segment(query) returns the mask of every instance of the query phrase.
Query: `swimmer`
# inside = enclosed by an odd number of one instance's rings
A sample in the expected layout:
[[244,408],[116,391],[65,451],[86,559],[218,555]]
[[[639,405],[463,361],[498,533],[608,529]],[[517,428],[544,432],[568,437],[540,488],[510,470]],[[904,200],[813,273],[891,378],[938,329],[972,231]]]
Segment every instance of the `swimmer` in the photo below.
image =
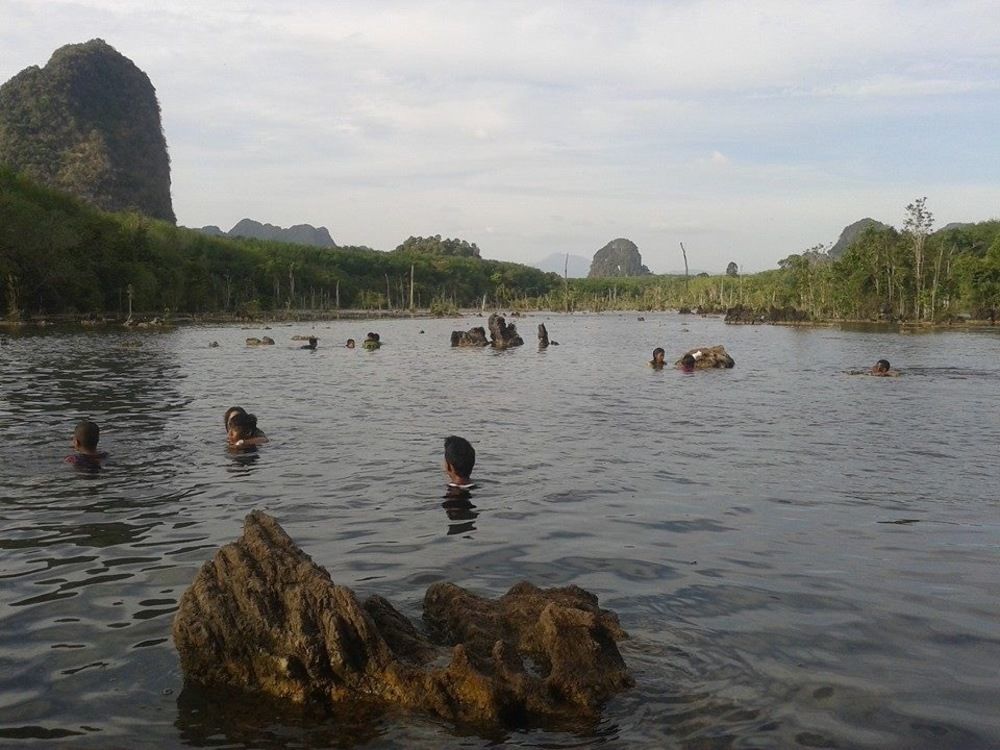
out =
[[696,360],[694,356],[690,353],[686,353],[681,359],[680,364],[680,369],[684,372],[694,372]]
[[[228,441],[233,445],[258,445],[268,442],[268,438],[257,426],[257,420],[255,415],[249,414],[242,407],[234,406],[226,410],[224,418]],[[244,436],[245,427],[248,422],[252,422],[252,430]]]
[[100,436],[99,426],[95,422],[88,420],[82,420],[76,426],[73,434],[72,443],[75,453],[65,458],[64,462],[85,467],[99,467],[101,461],[107,458],[107,453],[98,451],[98,444]]
[[471,474],[475,464],[476,456],[475,450],[469,442],[461,437],[452,435],[446,438],[444,442],[445,451],[444,464],[444,469],[449,479],[448,488],[449,494],[453,491],[462,492],[467,491],[476,487],[471,478]]
[[344,346],[349,349],[354,349],[356,345],[356,343],[354,339],[353,338],[349,338]]
[[664,365],[665,351],[663,348],[657,347],[652,351],[652,359],[649,363],[649,366],[657,370],[663,369]]
[[369,332],[365,340],[362,345],[365,349],[370,351],[379,349],[381,345],[379,333]]
[[305,350],[317,350],[318,341],[317,337],[313,336],[309,336],[307,344],[300,347],[300,349]]
[[869,375],[883,377],[894,377],[899,375],[898,371],[892,370],[889,361],[885,359],[879,359],[869,372]]

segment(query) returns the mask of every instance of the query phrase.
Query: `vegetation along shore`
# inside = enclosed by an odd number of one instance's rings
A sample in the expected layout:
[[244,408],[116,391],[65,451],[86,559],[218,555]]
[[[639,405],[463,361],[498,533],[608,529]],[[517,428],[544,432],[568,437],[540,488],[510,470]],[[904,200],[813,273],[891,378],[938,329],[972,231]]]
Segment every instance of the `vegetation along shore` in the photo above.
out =
[[907,324],[960,324],[970,321],[996,321],[1000,307],[1000,221],[994,220],[931,231],[933,220],[922,198],[907,207],[904,229],[872,225],[836,259],[819,247],[785,257],[776,269],[741,276],[731,263],[729,273],[713,276],[655,275],[569,279],[520,264],[484,259],[476,245],[457,239],[411,237],[389,253],[362,247],[323,248],[252,239],[214,237],[132,212],[106,213],[62,192],[47,188],[7,169],[0,170],[0,308],[8,322],[39,320],[155,319],[222,321],[296,320],[388,314],[421,310],[433,315],[451,315],[463,308],[576,311],[692,309],[704,313],[722,313],[742,305],[756,322],[770,310],[795,309],[795,319],[766,322],[878,321]]

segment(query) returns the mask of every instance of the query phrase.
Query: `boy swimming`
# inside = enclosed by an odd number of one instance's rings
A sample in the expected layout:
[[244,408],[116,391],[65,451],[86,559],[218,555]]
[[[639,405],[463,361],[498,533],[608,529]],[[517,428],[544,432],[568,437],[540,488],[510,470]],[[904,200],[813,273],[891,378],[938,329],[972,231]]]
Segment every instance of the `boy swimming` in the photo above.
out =
[[100,428],[95,422],[88,420],[82,420],[75,426],[72,442],[75,453],[65,458],[65,462],[75,465],[87,467],[99,467],[101,461],[107,458],[107,453],[98,451],[98,444],[100,436]]
[[242,447],[259,445],[268,442],[268,438],[257,426],[257,419],[255,415],[247,413],[241,406],[229,407],[225,413],[224,418],[227,434],[227,439],[230,445]]
[[469,442],[461,437],[452,435],[446,438],[444,442],[445,451],[444,464],[444,469],[449,479],[448,490],[465,491],[476,487],[471,478],[471,474],[475,464],[476,457],[475,450]]

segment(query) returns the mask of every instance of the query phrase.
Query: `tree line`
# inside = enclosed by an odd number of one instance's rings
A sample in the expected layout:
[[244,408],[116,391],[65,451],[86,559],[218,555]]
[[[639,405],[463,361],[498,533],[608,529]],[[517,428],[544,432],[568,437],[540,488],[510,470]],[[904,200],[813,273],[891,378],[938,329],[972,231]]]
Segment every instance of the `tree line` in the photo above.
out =
[[424,309],[447,314],[463,307],[565,310],[663,310],[684,307],[720,312],[739,304],[760,310],[792,307],[815,319],[931,321],[960,316],[995,318],[1000,307],[1000,220],[933,230],[933,217],[922,198],[907,206],[902,229],[869,228],[837,259],[820,245],[782,259],[776,269],[742,276],[732,263],[723,275],[567,279],[523,265],[480,258],[477,245],[438,236],[408,238],[390,253],[363,247],[321,248],[250,239],[216,238],[135,213],[104,213],[64,194],[40,186],[8,170],[0,169],[0,311],[11,319],[42,315],[122,315],[130,308],[139,314],[221,314],[250,317],[280,311],[355,309]]

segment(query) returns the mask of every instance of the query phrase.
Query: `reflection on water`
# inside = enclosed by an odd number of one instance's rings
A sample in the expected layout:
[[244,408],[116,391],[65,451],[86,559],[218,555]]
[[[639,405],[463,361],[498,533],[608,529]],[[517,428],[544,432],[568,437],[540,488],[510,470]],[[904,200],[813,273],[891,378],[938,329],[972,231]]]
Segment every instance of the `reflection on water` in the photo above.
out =
[[[337,322],[273,327],[276,347],[246,348],[244,338],[262,333],[220,326],[141,335],[94,332],[11,337],[0,360],[0,706],[0,743],[82,747],[543,747],[743,747],[984,748],[996,744],[1000,651],[996,550],[1000,544],[995,449],[1000,439],[995,400],[1000,373],[996,332],[895,334],[868,330],[724,327],[719,320],[648,314],[641,324],[633,316],[539,316],[563,346],[550,350],[473,351],[448,348],[449,332],[471,321],[378,321],[384,345],[377,353],[324,346],[306,356],[290,348],[294,333],[336,341],[362,335],[372,323]],[[176,604],[204,560],[239,534],[243,516],[256,507],[276,514],[293,538],[341,584],[385,596],[418,621],[423,591],[434,581],[450,580],[495,597],[523,578],[544,586],[576,584],[596,592],[632,635],[621,648],[638,684],[610,702],[597,724],[500,730],[449,725],[428,717],[367,708],[317,713],[184,686],[169,635]],[[655,345],[674,352],[722,342],[739,362],[735,370],[689,374],[645,367]],[[442,497],[441,442],[449,434],[466,435],[477,449],[477,487],[471,495]],[[98,421],[109,459],[100,471],[81,472],[63,463],[73,425],[82,417]],[[235,402],[259,414],[272,442],[249,452],[228,451],[221,416]],[[903,373],[899,378],[848,377],[884,356]]]

